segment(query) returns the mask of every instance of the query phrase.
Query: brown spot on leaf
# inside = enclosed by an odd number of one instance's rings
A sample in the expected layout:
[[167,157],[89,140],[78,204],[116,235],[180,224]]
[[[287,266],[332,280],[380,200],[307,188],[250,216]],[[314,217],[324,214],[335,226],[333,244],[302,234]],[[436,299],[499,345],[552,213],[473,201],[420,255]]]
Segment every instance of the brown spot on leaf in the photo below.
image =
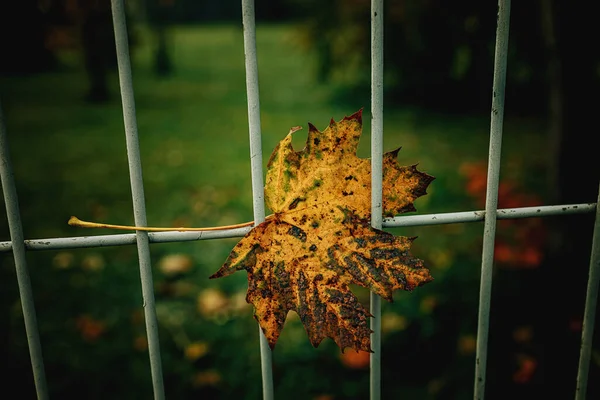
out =
[[297,208],[297,207],[300,202],[306,200],[300,197],[296,197],[292,202],[289,207],[289,210],[293,210],[293,209]]
[[288,231],[288,234],[294,237],[303,242],[305,242],[307,237],[306,232],[305,232],[301,229],[295,226],[291,226]]

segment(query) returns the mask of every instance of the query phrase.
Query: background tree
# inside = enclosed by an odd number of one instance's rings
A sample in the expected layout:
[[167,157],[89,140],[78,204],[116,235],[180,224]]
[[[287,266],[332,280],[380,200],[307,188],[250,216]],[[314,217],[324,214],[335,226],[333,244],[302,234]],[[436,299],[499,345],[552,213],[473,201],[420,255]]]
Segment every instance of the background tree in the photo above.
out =
[[[454,112],[489,112],[495,37],[496,2],[483,2],[472,0],[452,4],[439,0],[423,2],[411,0],[391,0],[385,2],[384,66],[386,95],[389,102]],[[302,2],[301,14],[308,17],[302,28],[307,44],[319,52],[319,77],[338,82],[347,90],[368,99],[370,75],[368,71],[370,62],[369,19],[370,1],[358,0],[350,3],[337,0]],[[543,112],[545,86],[543,40],[538,6],[528,3],[526,7],[512,7],[507,84],[507,111],[521,115]]]
[[89,87],[86,99],[92,102],[102,102],[109,99],[109,93],[107,81],[107,74],[116,67],[116,51],[114,38],[110,0],[80,0],[72,12],[79,24],[81,33],[81,39],[85,70],[89,81]]
[[[597,96],[600,85],[598,67],[600,59],[597,48],[592,41],[598,37],[599,31],[595,15],[574,7],[565,1],[551,0],[541,0],[547,29],[548,79],[549,90],[548,105],[548,127],[552,135],[549,149],[554,158],[555,168],[552,174],[554,194],[557,204],[567,204],[597,201],[600,178],[600,168],[595,160],[597,156],[597,147],[589,145],[599,133],[595,123],[595,116],[600,105]],[[553,318],[546,318],[542,324],[548,352],[548,376],[563,376],[556,383],[553,390],[558,397],[572,397],[574,393],[580,345],[594,219],[593,214],[556,219],[554,240],[548,244],[548,256],[545,268],[544,280],[547,290],[540,294],[542,299],[552,299],[550,303],[540,300],[540,306],[552,309]],[[600,392],[600,370],[597,363],[591,362],[588,384],[588,398],[597,397]],[[600,332],[596,323],[594,343],[600,341]],[[553,282],[561,282],[559,292]]]

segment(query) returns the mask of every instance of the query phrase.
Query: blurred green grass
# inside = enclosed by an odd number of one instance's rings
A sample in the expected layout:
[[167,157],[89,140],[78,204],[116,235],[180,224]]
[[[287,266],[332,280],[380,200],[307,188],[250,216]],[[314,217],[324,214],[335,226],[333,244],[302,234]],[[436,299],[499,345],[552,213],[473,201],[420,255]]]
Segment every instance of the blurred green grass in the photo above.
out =
[[[241,26],[175,26],[170,33],[174,75],[157,79],[152,68],[152,32],[138,26],[140,42],[131,55],[148,224],[155,226],[216,226],[252,220],[252,206],[243,44]],[[116,72],[110,73],[111,102],[102,105],[85,103],[86,81],[77,53],[64,52],[61,70],[33,76],[0,78],[0,92],[6,120],[25,236],[32,239],[114,233],[108,230],[94,231],[66,226],[70,215],[99,222],[133,224],[133,219],[123,124]],[[28,254],[48,378],[54,394],[80,392],[90,399],[106,396],[105,382],[111,381],[118,398],[150,398],[149,370],[143,344],[144,328],[134,317],[142,308],[135,246],[97,249],[37,252]],[[225,239],[189,243],[151,244],[167,395],[172,398],[210,392],[225,398],[261,398],[257,332],[250,309],[213,316],[197,311],[198,296],[209,287],[230,296],[246,292],[246,277],[241,273],[216,281],[205,279],[220,266],[238,239]],[[295,135],[294,146],[302,148],[309,122],[321,129],[364,106],[364,130],[358,155],[368,157],[370,145],[370,105],[357,99],[339,103],[334,85],[316,83],[314,55],[304,50],[293,25],[261,25],[257,28],[263,156],[265,166],[271,151],[293,125],[305,127]],[[459,173],[464,163],[487,160],[489,120],[486,116],[437,115],[421,110],[386,107],[384,114],[384,151],[402,146],[398,161],[403,165],[419,163],[419,169],[436,177],[427,194],[415,203],[419,213],[473,210],[474,204],[465,192],[465,178]],[[448,303],[462,291],[470,308],[477,304],[481,224],[393,229],[394,233],[418,237],[412,253],[425,260],[437,280],[411,293],[396,293],[397,302],[383,305],[383,310],[401,314],[408,326],[417,320],[421,338],[441,328],[422,302]],[[338,398],[363,398],[368,388],[368,371],[342,367],[337,350],[329,341],[312,350],[298,320],[287,323],[274,355],[276,394],[303,399],[329,394]],[[541,121],[506,119],[504,132],[502,178],[520,182],[529,191],[544,194],[546,157],[543,151],[545,135]],[[31,386],[26,343],[11,255],[2,253],[1,258],[4,351],[15,361],[15,375]],[[393,395],[414,392],[422,399],[443,381],[439,371],[417,378],[411,386],[384,371],[386,394]],[[401,328],[384,341],[385,366],[403,363],[403,352],[415,339]],[[172,276],[159,267],[169,254],[185,254],[192,261],[191,271]],[[447,351],[459,358],[467,394],[471,387],[473,355],[456,356],[456,343]],[[92,341],[83,340],[82,316],[91,316],[104,327],[101,334]],[[185,348],[198,341],[209,344],[209,354],[194,361],[185,358]],[[473,315],[469,315],[459,329],[461,334],[474,334]],[[9,240],[6,215],[0,215],[0,240]],[[217,371],[217,382],[211,382],[205,371]],[[410,375],[410,366],[399,371]]]

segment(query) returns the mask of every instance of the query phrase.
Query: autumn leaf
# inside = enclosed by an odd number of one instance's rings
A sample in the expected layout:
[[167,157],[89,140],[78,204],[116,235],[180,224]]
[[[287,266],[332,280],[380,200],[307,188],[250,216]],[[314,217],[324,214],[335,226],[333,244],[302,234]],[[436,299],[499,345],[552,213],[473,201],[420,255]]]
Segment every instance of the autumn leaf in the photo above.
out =
[[[310,123],[306,147],[300,151],[293,150],[292,134],[301,128],[293,128],[274,150],[267,165],[265,200],[273,215],[255,227],[236,245],[223,265],[211,278],[223,277],[240,270],[247,270],[249,285],[246,300],[254,306],[254,315],[263,330],[271,348],[275,346],[289,310],[297,312],[307,332],[311,344],[316,348],[326,336],[332,338],[343,352],[346,347],[371,352],[368,320],[371,315],[350,290],[349,285],[355,284],[368,288],[390,302],[396,289],[411,290],[432,280],[422,261],[412,256],[409,251],[414,238],[400,237],[371,227],[371,160],[357,157],[356,153],[362,129],[362,109],[338,122],[332,121],[322,133]],[[400,166],[396,160],[399,149],[385,154],[383,160],[383,216],[390,216],[415,210],[413,202],[426,193],[426,188],[434,178],[417,170],[416,165]]]

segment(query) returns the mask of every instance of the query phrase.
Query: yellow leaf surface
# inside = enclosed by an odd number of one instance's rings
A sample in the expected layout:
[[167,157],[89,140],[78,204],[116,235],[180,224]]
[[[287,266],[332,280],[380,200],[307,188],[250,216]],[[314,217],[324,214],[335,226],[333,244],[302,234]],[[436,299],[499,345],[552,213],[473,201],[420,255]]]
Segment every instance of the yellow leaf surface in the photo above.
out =
[[[363,307],[348,287],[353,283],[366,287],[390,302],[396,289],[411,290],[433,279],[421,261],[408,252],[414,238],[400,237],[371,227],[371,160],[358,158],[356,153],[362,129],[362,110],[338,122],[332,121],[322,133],[310,124],[305,149],[296,152],[292,146],[292,134],[300,128],[293,128],[274,150],[268,163],[265,188],[265,200],[273,215],[250,231],[234,248],[223,265],[211,278],[223,277],[239,270],[247,270],[249,283],[247,301],[254,305],[254,314],[273,349],[290,310],[298,313],[313,346],[317,347],[326,336],[332,338],[342,350],[348,347],[370,352],[369,312]],[[383,215],[390,216],[415,210],[413,201],[426,193],[426,188],[434,178],[417,170],[416,166],[400,166],[397,161],[397,150],[385,154],[383,162]]]

